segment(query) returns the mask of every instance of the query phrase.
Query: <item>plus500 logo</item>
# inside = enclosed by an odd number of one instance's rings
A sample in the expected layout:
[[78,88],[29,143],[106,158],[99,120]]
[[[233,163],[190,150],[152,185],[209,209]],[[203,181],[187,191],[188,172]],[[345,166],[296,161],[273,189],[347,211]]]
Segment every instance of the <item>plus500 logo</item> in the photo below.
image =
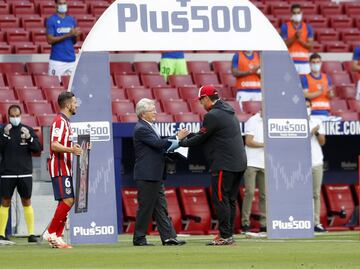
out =
[[92,142],[97,141],[109,141],[110,139],[110,123],[105,121],[103,122],[75,122],[71,123],[71,127],[72,131],[76,136],[83,135],[90,135],[91,139]]
[[119,32],[126,32],[128,24],[137,24],[143,32],[207,32],[211,31],[218,32],[228,32],[232,30],[236,32],[251,32],[251,16],[250,9],[246,6],[237,6],[230,8],[226,6],[214,6],[210,7],[206,6],[191,6],[185,10],[177,11],[150,11],[147,4],[142,4],[138,5],[129,3],[125,4],[118,4],[118,26]]
[[280,220],[273,220],[272,223],[272,227],[275,231],[276,229],[283,230],[290,230],[307,229],[311,229],[311,223],[310,221],[300,220],[294,220],[294,216],[290,216],[288,222],[284,222]]
[[93,222],[89,225],[92,227],[88,228],[85,228],[80,226],[76,226],[73,228],[73,232],[74,236],[85,236],[104,235],[109,235],[114,234],[115,231],[114,226],[97,226],[95,222]]
[[308,124],[306,119],[269,119],[268,122],[268,133],[270,138],[306,138],[308,135]]

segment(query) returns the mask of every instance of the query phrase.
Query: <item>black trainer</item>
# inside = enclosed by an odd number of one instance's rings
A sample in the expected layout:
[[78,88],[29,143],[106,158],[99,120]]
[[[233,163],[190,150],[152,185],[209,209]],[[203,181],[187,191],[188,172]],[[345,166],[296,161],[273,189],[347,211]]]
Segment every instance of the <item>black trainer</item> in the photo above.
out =
[[248,225],[243,225],[241,228],[242,233],[246,233],[250,231],[250,226]]
[[31,243],[38,243],[39,239],[39,237],[34,235],[29,235],[28,238],[28,242]]
[[267,231],[267,227],[266,226],[262,226],[261,228],[260,226],[260,232],[262,232],[266,233]]
[[4,236],[0,236],[0,240],[9,241],[11,240],[7,237],[5,236]]
[[327,230],[321,225],[323,224],[318,224],[314,226],[314,232],[321,232],[319,233],[323,232],[327,232]]

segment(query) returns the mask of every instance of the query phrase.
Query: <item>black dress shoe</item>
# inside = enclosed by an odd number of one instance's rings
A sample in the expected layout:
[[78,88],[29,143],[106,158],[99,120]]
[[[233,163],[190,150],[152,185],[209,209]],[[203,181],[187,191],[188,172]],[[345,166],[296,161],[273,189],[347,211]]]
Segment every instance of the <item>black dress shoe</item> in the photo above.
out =
[[11,240],[7,237],[5,236],[4,236],[0,236],[0,240],[9,241]]
[[134,242],[133,245],[136,246],[155,246],[155,245],[150,243],[144,242]]
[[179,240],[175,238],[169,238],[171,239],[167,239],[161,243],[165,246],[176,245],[180,245],[178,246],[186,244],[186,242],[181,240]]
[[29,243],[38,243],[39,239],[40,238],[34,235],[29,235],[28,240]]

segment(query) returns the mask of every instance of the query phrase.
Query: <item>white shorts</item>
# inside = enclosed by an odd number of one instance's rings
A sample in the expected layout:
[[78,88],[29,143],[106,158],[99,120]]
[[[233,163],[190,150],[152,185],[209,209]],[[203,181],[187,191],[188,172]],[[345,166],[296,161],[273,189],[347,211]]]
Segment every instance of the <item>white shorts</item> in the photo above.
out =
[[236,98],[236,99],[239,103],[241,110],[243,110],[242,106],[242,102],[249,101],[262,101],[262,93],[260,92],[253,92],[241,91],[237,91]]
[[49,75],[58,76],[70,76],[73,72],[75,66],[75,62],[63,62],[59,61],[49,60],[49,66],[48,73]]
[[359,100],[360,100],[360,79],[357,84],[357,90],[356,99]]
[[310,68],[310,64],[308,63],[295,63],[295,68],[298,74],[301,75],[305,75],[310,73],[311,72]]

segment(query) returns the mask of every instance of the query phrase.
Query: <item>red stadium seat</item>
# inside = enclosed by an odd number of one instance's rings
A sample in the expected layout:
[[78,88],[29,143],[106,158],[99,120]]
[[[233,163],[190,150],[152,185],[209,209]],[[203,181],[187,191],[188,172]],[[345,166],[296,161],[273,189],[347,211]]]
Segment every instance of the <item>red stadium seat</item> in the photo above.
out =
[[280,19],[276,17],[275,17],[272,15],[266,15],[267,18],[274,27],[277,28],[280,26]]
[[95,24],[96,18],[94,16],[87,14],[78,14],[74,16],[76,20],[78,27],[80,27],[82,31],[83,29],[81,28],[86,27],[84,28],[91,27]]
[[48,74],[48,62],[29,62],[25,65],[28,73],[34,75],[41,75]]
[[57,103],[58,97],[61,92],[65,91],[66,90],[62,87],[54,87],[52,88],[42,88],[42,90],[46,100],[50,101],[48,102],[53,102]]
[[82,14],[87,14],[87,5],[85,3],[76,1],[72,1],[68,3],[68,11],[69,15],[73,15]]
[[210,234],[214,232],[211,229],[211,215],[210,208],[208,203],[205,189],[202,187],[179,187],[179,197],[183,214],[183,217],[186,221],[184,232],[191,234]]
[[64,88],[67,89],[70,81],[70,76],[61,76],[61,83]]
[[315,33],[316,37],[316,40],[321,43],[325,41],[338,41],[340,36],[338,32],[331,28],[326,28],[324,29],[317,29]]
[[178,88],[179,94],[181,98],[181,99],[186,100],[197,100],[198,96],[198,88],[196,86],[190,87],[192,86],[183,86],[185,87],[180,87]]
[[167,85],[165,81],[163,76],[162,75],[150,74],[144,74],[140,76],[143,83],[143,85],[150,88],[159,87],[166,87]]
[[339,72],[335,73],[330,73],[330,77],[331,75],[333,85],[338,86],[351,84],[351,80],[349,74],[346,72]]
[[115,74],[115,81],[117,86],[121,88],[129,88],[141,86],[140,80],[138,76],[139,75],[129,75],[119,74]]
[[121,122],[136,122],[138,121],[138,117],[137,117],[136,113],[125,113],[127,114],[123,114],[119,116],[120,123]]
[[142,87],[136,88],[127,88],[125,91],[128,98],[136,103],[141,99],[144,98],[153,99],[154,97],[151,89],[147,88],[140,88]]
[[197,114],[199,114],[201,116],[205,115],[207,112],[204,108],[199,102],[198,100],[189,100],[189,105],[192,113]]
[[181,100],[169,100],[161,102],[164,109],[164,112],[174,115],[175,114],[190,112],[189,108],[186,102]]
[[213,61],[212,64],[214,71],[219,74],[226,73],[231,73],[232,66],[232,62],[230,61]]
[[323,193],[321,190],[320,197],[320,223],[326,228],[328,225],[327,213],[327,209]]
[[[234,109],[235,113],[240,113],[242,112],[238,101],[227,101],[228,104]],[[261,102],[260,103],[261,105]]]
[[338,111],[340,112],[335,112],[334,115],[335,115],[342,118],[343,121],[358,121],[360,118],[359,119],[359,114],[356,112],[350,112],[346,111],[344,112]]
[[4,42],[0,42],[0,54],[12,54],[12,47],[6,43]]
[[33,44],[32,42],[18,42],[14,43],[10,43],[10,45],[13,45],[14,49],[14,53],[17,54],[37,54],[38,52],[38,46]]
[[355,99],[356,93],[356,89],[355,87],[350,85],[349,86],[345,85],[347,86],[337,86],[335,90],[336,91],[336,95],[340,97],[342,99]]
[[346,2],[342,5],[344,5],[344,10],[347,15],[351,17],[355,17],[359,15],[360,13],[360,3],[356,2],[352,2],[346,3]]
[[344,29],[339,29],[341,40],[345,42],[350,41],[357,41],[355,42],[359,43],[360,30],[356,28],[348,28]]
[[6,15],[10,14],[10,6],[9,4],[4,2],[0,2],[0,14],[2,15]]
[[178,122],[200,122],[201,120],[199,115],[198,114],[188,113],[183,113],[179,114],[175,114],[174,117],[175,121]]
[[41,28],[45,26],[44,18],[43,18],[38,15],[33,14],[31,15],[25,15],[21,16],[21,26],[28,30],[34,28]]
[[328,52],[336,53],[337,52],[350,52],[351,46],[341,41],[324,41],[323,43],[325,46],[325,51]]
[[19,100],[23,102],[28,101],[39,101],[39,100],[43,101],[44,99],[44,97],[42,91],[39,89],[19,89],[15,90]]
[[14,29],[8,28],[10,29],[6,29],[5,33],[6,39],[8,43],[13,42],[29,42],[30,40],[30,33],[27,31],[21,28],[12,28]]
[[219,85],[220,83],[218,77],[215,73],[211,72],[207,72],[209,73],[194,73],[194,81],[196,85],[201,86],[208,84],[215,85]]
[[35,116],[27,114],[21,114],[21,123],[31,127],[39,126],[39,125]]
[[6,86],[5,83],[4,78],[1,72],[0,74],[0,87],[5,87]]
[[242,102],[242,104],[244,112],[248,113],[249,114],[255,114],[261,110],[262,106],[262,102],[260,101],[244,101],[246,102]]
[[16,62],[12,63],[6,62],[2,62],[4,63],[0,63],[0,72],[4,74],[15,74],[13,73],[20,74],[26,74],[25,67],[24,63]]
[[19,75],[11,74],[7,76],[8,83],[10,87],[17,88],[21,88],[32,87],[36,86],[33,84],[32,77],[29,75]]
[[334,227],[338,226],[341,228],[347,228],[343,226],[348,223],[355,208],[354,202],[352,196],[351,189],[349,185],[324,185],[324,195],[325,193],[329,213],[331,217],[330,223],[329,227]]
[[353,27],[353,19],[345,15],[341,16],[337,15],[335,16],[330,18],[330,26],[333,28],[349,28]]
[[6,14],[8,15],[4,15],[0,16],[0,29],[9,28],[13,28],[20,27],[20,19],[12,15]]
[[[256,229],[260,228],[260,225],[259,218],[261,214],[260,211],[259,190],[257,187],[254,192],[254,193],[251,210],[250,221],[250,226],[252,229]],[[240,191],[239,191],[242,202],[244,200],[245,192],[245,187],[240,187]]]
[[134,67],[136,73],[141,74],[159,74],[159,66],[157,62],[152,61],[149,61],[145,62],[135,62],[133,63]]
[[349,111],[348,110],[347,104],[345,100],[338,100],[332,99],[334,100],[330,100],[330,105],[332,113],[339,112]]
[[348,104],[351,111],[358,112],[360,113],[360,100],[348,100]]
[[35,14],[35,7],[33,3],[24,1],[16,1],[12,3],[12,11],[14,15],[32,14]]
[[169,114],[165,113],[157,113],[156,118],[156,122],[173,122],[174,120],[173,116]]
[[153,91],[154,97],[158,100],[164,101],[174,99],[181,99],[178,92],[177,88],[161,87],[157,88],[154,88]]
[[221,84],[222,84],[227,87],[235,87],[236,85],[236,78],[230,73],[231,74],[227,73],[221,73],[220,76],[220,80]]
[[322,71],[326,73],[335,72],[343,71],[343,67],[341,62],[339,61],[325,61],[323,62],[322,63]]
[[12,89],[10,90],[0,90],[0,100],[4,101],[17,100],[17,98],[16,98],[13,90]]
[[50,126],[53,122],[56,116],[56,114],[44,114],[42,115],[38,115],[36,116],[39,126]]
[[168,77],[169,83],[172,87],[180,87],[194,85],[191,75],[171,75]]
[[169,216],[177,233],[183,233],[182,226],[182,216],[180,207],[179,202],[177,198],[176,189],[174,188],[170,188],[170,187],[165,189],[165,195],[167,203],[167,207]]
[[57,76],[41,75],[34,75],[34,78],[36,86],[43,88],[47,88],[60,87],[61,85],[58,77]]
[[134,232],[136,216],[137,208],[138,208],[137,191],[135,188],[122,188],[121,192],[122,198],[123,211],[124,223],[124,232],[127,233],[132,233]]
[[324,2],[319,4],[319,9],[322,15],[323,14],[324,16],[333,15],[341,15],[342,13],[342,6],[338,4],[334,3],[326,2]]
[[26,110],[28,113],[29,114],[37,116],[37,115],[46,114],[54,114],[53,107],[52,109],[51,103],[50,103],[46,101],[26,101],[28,102],[24,102],[26,109]]
[[133,66],[131,62],[110,62],[110,68],[111,74],[134,74]]
[[231,89],[229,88],[218,88],[218,93],[221,98],[225,100],[232,101],[235,99],[233,95],[233,93]]
[[111,95],[111,100],[114,101],[120,100],[124,100],[126,99],[125,90],[121,88],[120,89],[118,88],[112,88],[110,93]]
[[317,53],[325,51],[325,45],[321,44],[316,41],[313,42],[312,51],[315,52],[319,52]]
[[289,3],[285,2],[275,2],[273,3],[269,2],[270,6],[270,13],[274,15],[274,16],[281,15],[288,15],[288,17],[291,12],[290,11],[290,7]]
[[31,40],[36,44],[40,43],[40,42],[48,44],[47,42],[47,38],[46,29],[42,28],[41,29],[37,28],[33,28],[35,29],[30,29]]
[[102,1],[94,1],[89,3],[90,8],[90,12],[93,16],[97,17],[101,15],[107,8],[107,7],[111,4],[105,1],[101,2]]
[[329,19],[320,15],[307,15],[305,18],[306,22],[310,24],[314,29],[323,28],[327,28],[329,25]]
[[211,71],[210,67],[209,62],[205,61],[187,61],[187,66],[189,74],[190,73],[196,73],[211,72]]
[[118,100],[120,101],[112,102],[112,110],[113,114],[120,115],[128,113],[135,113],[134,105],[133,102],[126,100]]

